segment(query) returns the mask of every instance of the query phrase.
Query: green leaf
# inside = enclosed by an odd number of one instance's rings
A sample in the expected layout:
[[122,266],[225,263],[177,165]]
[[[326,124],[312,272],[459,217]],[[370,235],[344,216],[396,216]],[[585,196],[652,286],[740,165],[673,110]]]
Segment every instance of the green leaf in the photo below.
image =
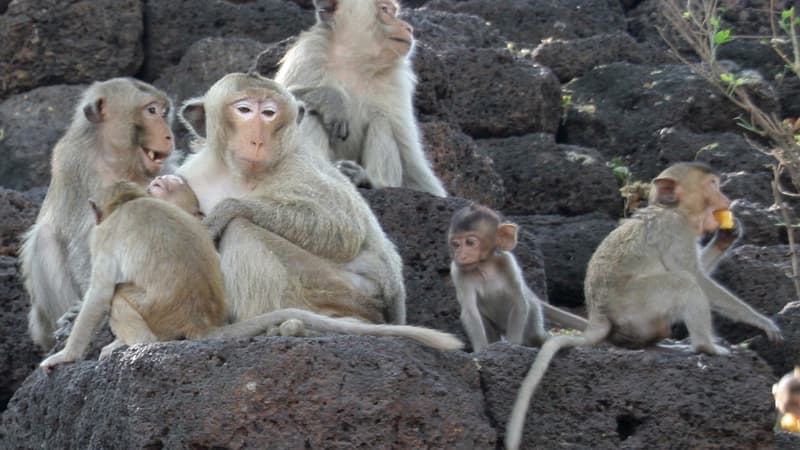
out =
[[781,15],[781,19],[786,20],[790,19],[794,14],[794,7],[793,7],[786,10],[782,11]]
[[726,30],[721,30],[719,31],[715,34],[714,39],[715,44],[720,45],[731,41],[733,39],[730,37],[731,33],[731,29],[724,29]]
[[734,84],[735,82],[735,77],[733,74],[729,73],[724,73],[720,75],[720,78],[724,83],[729,84]]

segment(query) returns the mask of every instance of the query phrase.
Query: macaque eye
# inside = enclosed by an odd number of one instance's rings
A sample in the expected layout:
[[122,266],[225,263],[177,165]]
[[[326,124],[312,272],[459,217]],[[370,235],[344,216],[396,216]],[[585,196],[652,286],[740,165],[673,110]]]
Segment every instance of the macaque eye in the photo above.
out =
[[263,115],[269,119],[273,119],[277,112],[273,109],[269,108],[262,111],[262,115]]
[[457,241],[452,241],[451,243],[451,247],[454,249],[458,249],[460,247],[460,243]]
[[470,237],[465,240],[465,244],[469,247],[473,247],[477,245],[478,241],[476,238]]
[[380,5],[380,7],[381,11],[392,16],[396,15],[395,14],[395,10],[393,6],[394,5],[387,4],[385,3]]
[[242,113],[244,114],[248,113],[252,111],[248,106],[237,106],[237,110]]
[[146,111],[150,114],[154,114],[152,115],[158,114],[158,105],[154,103],[146,106]]

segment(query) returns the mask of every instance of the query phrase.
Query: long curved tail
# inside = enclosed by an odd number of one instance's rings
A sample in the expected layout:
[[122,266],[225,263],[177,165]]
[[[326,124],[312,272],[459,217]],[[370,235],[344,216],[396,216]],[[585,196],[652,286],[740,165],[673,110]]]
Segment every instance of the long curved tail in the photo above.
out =
[[377,324],[371,324],[343,318],[334,318],[306,310],[293,308],[287,308],[263,314],[246,320],[221,327],[211,332],[207,337],[215,338],[228,337],[244,337],[262,334],[272,327],[279,325],[289,319],[297,319],[302,321],[306,326],[319,331],[348,334],[407,337],[434,348],[446,350],[460,349],[464,347],[464,343],[452,334],[424,327],[405,325]]
[[530,400],[556,353],[563,348],[581,346],[593,346],[603,341],[608,335],[611,329],[611,324],[606,319],[596,324],[591,324],[581,336],[574,336],[560,335],[549,338],[542,346],[534,362],[529,370],[520,387],[509,419],[506,427],[505,440],[505,447],[509,450],[515,450],[519,448],[525,419]]

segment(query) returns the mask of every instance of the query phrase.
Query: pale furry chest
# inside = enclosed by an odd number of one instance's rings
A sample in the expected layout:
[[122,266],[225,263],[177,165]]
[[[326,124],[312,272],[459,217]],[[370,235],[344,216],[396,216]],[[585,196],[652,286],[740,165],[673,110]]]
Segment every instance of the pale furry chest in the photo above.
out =
[[490,279],[479,283],[476,285],[476,293],[478,301],[478,307],[481,312],[487,315],[495,317],[499,315],[505,316],[509,311],[511,306],[520,300],[521,293],[515,291],[507,281],[501,277],[494,277]]

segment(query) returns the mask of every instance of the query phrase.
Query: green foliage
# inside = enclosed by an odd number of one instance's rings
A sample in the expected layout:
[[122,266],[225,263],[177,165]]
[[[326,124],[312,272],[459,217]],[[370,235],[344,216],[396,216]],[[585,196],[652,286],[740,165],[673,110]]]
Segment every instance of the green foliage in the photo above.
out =
[[610,161],[606,162],[607,167],[611,168],[612,172],[617,179],[620,186],[625,186],[629,181],[631,177],[631,171],[619,157],[615,157]]

